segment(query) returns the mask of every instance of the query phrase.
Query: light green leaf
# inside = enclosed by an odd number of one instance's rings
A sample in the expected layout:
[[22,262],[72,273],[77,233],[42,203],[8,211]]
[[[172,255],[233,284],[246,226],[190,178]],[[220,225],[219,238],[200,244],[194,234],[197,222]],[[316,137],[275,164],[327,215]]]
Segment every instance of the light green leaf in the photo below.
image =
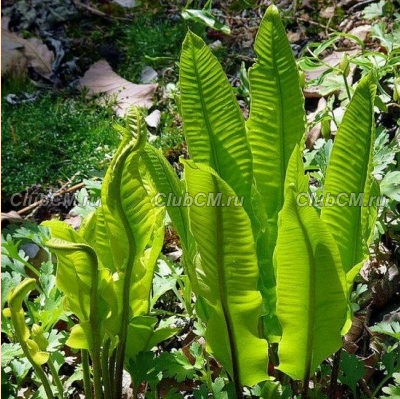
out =
[[76,324],[71,328],[70,335],[66,341],[66,345],[72,347],[70,348],[91,350],[93,346],[92,339],[92,334],[90,324],[89,322],[81,322],[80,324]]
[[211,28],[222,32],[226,34],[230,34],[230,28],[222,23],[214,16],[207,10],[188,9],[182,12],[182,16],[185,20],[189,20],[200,23],[206,26]]
[[160,201],[165,204],[167,211],[180,238],[183,250],[184,260],[183,265],[187,274],[188,274],[193,285],[196,285],[196,276],[191,274],[192,267],[186,266],[194,256],[194,239],[189,229],[188,220],[187,207],[183,206],[173,206],[184,198],[183,187],[176,173],[160,151],[149,145],[146,145],[145,150],[141,154],[141,158],[155,185],[157,192],[154,197],[154,203]]
[[154,198],[157,192],[153,181],[141,163],[141,154],[144,150],[146,142],[146,128],[144,120],[139,110],[134,108],[129,115],[130,121],[130,128],[136,137],[136,141],[132,141],[118,152],[114,165],[108,169],[102,188],[102,208],[104,223],[107,229],[107,237],[113,257],[115,269],[120,272],[120,279],[129,278],[129,282],[124,282],[124,287],[136,287],[134,293],[131,289],[130,302],[133,317],[148,311],[152,275],[154,270],[156,258],[155,254],[161,250],[162,244],[161,236],[164,223],[164,208],[155,206]]
[[259,236],[258,249],[259,264],[262,282],[261,287],[267,307],[273,312],[275,299],[274,292],[275,281],[272,264],[272,256],[276,241],[278,213],[283,206],[284,183],[287,166],[295,145],[300,141],[305,131],[305,121],[304,100],[300,87],[297,68],[287,36],[276,7],[272,5],[268,9],[261,23],[254,46],[257,57],[256,63],[250,69],[249,74],[251,98],[250,116],[246,124],[248,138],[253,158],[253,170],[256,187],[263,199],[263,206],[268,218],[268,232]]
[[34,323],[31,328],[32,339],[36,342],[40,350],[44,351],[48,348],[49,342],[44,335],[44,332],[42,328],[38,324]]
[[100,206],[96,211],[88,215],[83,221],[78,233],[90,246],[94,248],[98,257],[101,261],[104,267],[114,273],[116,270],[114,263],[110,240],[105,222],[103,208]]
[[128,329],[128,334],[126,350],[127,360],[135,358],[140,351],[148,351],[156,345],[166,339],[170,337],[179,331],[179,329],[167,327],[155,329],[158,320],[156,317],[148,316],[137,316],[131,320]]
[[221,66],[202,39],[189,31],[183,43],[180,65],[180,78],[182,113],[185,136],[191,158],[196,162],[203,163],[210,166],[231,186],[238,196],[246,198],[245,208],[250,209],[251,205],[252,166],[250,149],[247,142],[244,119],[233,93],[232,88]]
[[33,362],[37,364],[38,365],[42,365],[48,361],[49,357],[49,353],[40,350],[36,342],[30,339],[26,340],[26,344],[32,358]]
[[311,376],[322,361],[342,346],[341,330],[346,318],[347,305],[345,275],[343,271],[338,248],[326,225],[319,217],[316,210],[310,206],[299,206],[296,199],[299,193],[308,192],[308,178],[304,176],[304,169],[298,145],[294,151],[289,164],[285,188],[285,202],[279,217],[278,237],[274,257],[277,274],[277,314],[282,327],[282,337],[278,351],[280,369],[294,379],[306,380]]
[[190,227],[197,244],[198,253],[194,262],[198,283],[197,296],[203,298],[209,306],[209,316],[206,332],[206,340],[216,358],[221,362],[231,376],[244,385],[253,385],[260,381],[268,379],[266,372],[267,360],[267,341],[258,338],[258,326],[261,310],[262,298],[257,290],[258,270],[255,246],[249,217],[241,206],[235,206],[235,202],[228,201],[236,196],[232,188],[224,181],[208,166],[185,161],[185,180],[187,191],[193,198],[199,193],[221,193],[221,203],[213,206],[207,206],[199,202],[189,207]]
[[146,145],[145,150],[142,152],[141,157],[156,186],[158,191],[157,196],[155,199],[158,204],[165,203],[169,215],[177,231],[182,242],[183,247],[187,248],[189,245],[189,236],[187,216],[187,207],[173,206],[173,202],[168,200],[169,198],[180,199],[183,195],[183,188],[175,171],[160,151],[150,145]]
[[400,322],[393,321],[391,322],[385,322],[381,321],[383,322],[378,323],[370,328],[371,331],[379,333],[388,335],[400,341]]
[[130,293],[132,314],[138,315],[141,314],[145,314],[149,312],[150,302],[150,292],[156,263],[164,242],[164,225],[163,223],[164,215],[163,211],[160,215],[160,219],[155,224],[159,228],[153,231],[153,236],[151,239],[152,246],[146,249],[142,257],[140,257],[139,261],[142,267],[145,271],[145,274],[138,279],[134,278],[131,287]]
[[380,17],[384,16],[384,9],[386,5],[387,4],[385,0],[380,0],[379,3],[375,3],[371,4],[364,8],[362,12],[364,18],[369,19],[373,19],[376,17]]
[[304,99],[301,91],[297,69],[290,45],[276,7],[271,5],[268,9],[261,23],[254,46],[257,57],[256,62],[250,69],[249,73],[251,96],[251,106],[250,115],[246,125],[250,145],[253,157],[253,168],[257,189],[264,198],[266,210],[270,223],[270,234],[276,234],[277,215],[283,205],[284,183],[287,166],[295,145],[299,143],[305,132],[305,122]]
[[132,122],[132,126],[137,137],[137,141],[131,140],[126,145],[122,142],[104,178],[101,195],[102,209],[104,220],[116,270],[125,270],[132,267],[135,257],[143,251],[151,234],[151,227],[154,221],[150,201],[138,175],[132,176],[129,169],[135,174],[138,169],[139,151],[144,147],[147,133],[143,118],[138,109],[133,108],[131,118],[136,118],[137,126]]
[[[22,275],[20,273],[13,271],[9,272],[2,272],[1,275],[1,309],[3,309],[8,299],[8,296],[12,289],[20,283],[22,279]],[[3,266],[4,268],[4,262],[3,264],[2,262]]]
[[397,372],[393,374],[394,384],[390,384],[386,387],[383,387],[382,390],[386,395],[385,396],[381,396],[380,399],[384,399],[388,398],[393,399],[400,399],[400,373]]
[[149,316],[138,316],[133,318],[129,324],[128,329],[128,333],[126,349],[126,353],[127,359],[134,359],[137,354],[142,351],[152,349],[148,348],[148,344],[154,331],[154,328],[157,322],[157,318]]
[[[377,206],[369,204],[370,197],[375,190],[371,176],[372,170],[374,135],[374,98],[376,86],[372,75],[367,75],[359,83],[352,99],[346,111],[335,140],[326,174],[324,189],[324,202],[321,213],[321,219],[325,221],[328,226],[338,245],[344,270],[350,285],[368,254],[368,247],[373,229]],[[362,202],[359,206],[351,203],[352,198],[357,198],[360,194]],[[330,204],[327,200],[329,195],[333,199]]]
[[123,304],[123,288],[124,280],[122,275],[116,272],[111,275],[110,273],[104,275],[101,280],[100,293],[101,297],[106,301],[109,306],[110,311],[106,318],[104,322],[104,328],[105,330],[111,338],[117,336],[120,331],[121,325],[121,319]]
[[31,278],[27,278],[17,285],[9,294],[8,299],[8,303],[11,315],[11,317],[14,327],[16,336],[21,345],[29,339],[30,333],[28,328],[25,322],[25,316],[24,311],[22,307],[22,303],[27,294],[35,288],[36,284],[36,280]]
[[49,228],[51,233],[52,238],[47,242],[47,246],[56,254],[58,259],[57,278],[56,282],[58,287],[66,296],[69,310],[76,314],[80,320],[88,320],[90,313],[90,303],[93,283],[96,287],[97,281],[96,277],[98,269],[98,260],[95,252],[72,227],[63,222],[54,220],[43,222],[43,225]]
[[148,349],[149,350],[163,341],[171,337],[180,331],[180,328],[176,327],[166,326],[163,327],[159,326],[154,332],[149,342],[147,347]]
[[1,346],[1,368],[3,369],[15,358],[19,358],[23,356],[23,352],[21,347],[19,343],[2,343]]
[[386,196],[395,201],[400,202],[400,171],[389,171],[384,177],[380,183],[380,186],[381,194]]
[[80,349],[87,349],[91,351],[96,349],[95,341],[101,342],[104,334],[104,327],[103,323],[109,312],[109,306],[99,294],[99,290],[102,280],[106,280],[110,272],[104,269],[93,248],[71,227],[65,223],[58,221],[49,221],[42,223],[50,229],[52,238],[46,243],[50,250],[56,254],[58,259],[57,278],[57,286],[65,295],[65,306],[79,318],[79,324],[75,326],[68,341],[71,346]]

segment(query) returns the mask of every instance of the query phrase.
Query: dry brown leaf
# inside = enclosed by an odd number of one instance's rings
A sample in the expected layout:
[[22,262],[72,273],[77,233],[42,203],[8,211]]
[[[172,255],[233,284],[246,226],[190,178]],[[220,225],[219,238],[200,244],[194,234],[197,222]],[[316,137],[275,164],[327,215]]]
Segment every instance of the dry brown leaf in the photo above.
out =
[[156,109],[145,118],[145,120],[148,126],[153,128],[157,128],[159,126],[161,119],[161,111]]
[[145,108],[149,108],[153,105],[152,98],[158,84],[134,84],[124,79],[114,72],[109,64],[105,61],[101,60],[92,65],[79,82],[81,89],[88,88],[88,95],[105,94],[112,99],[116,101],[117,104],[114,109],[118,116],[124,116],[132,105],[134,105]]
[[139,4],[140,6],[140,2],[139,2],[135,0],[113,0],[114,3],[116,3],[125,8],[133,8],[138,6]]
[[1,75],[3,76],[6,74],[11,74],[14,76],[22,76],[26,75],[27,71],[28,63],[21,50],[23,47],[19,44],[15,42],[10,41],[5,38],[2,32],[1,55]]
[[335,7],[331,6],[330,7],[326,7],[326,8],[321,10],[320,13],[320,17],[323,18],[330,19],[334,17],[335,15]]
[[11,212],[3,213],[2,211],[1,216],[1,222],[20,223],[24,222],[23,221],[22,217],[16,212],[14,211],[9,211]]
[[[321,135],[321,124],[319,121],[307,134],[307,138],[306,145],[307,143],[307,148],[311,149],[313,148],[316,141]],[[325,109],[327,102],[324,97],[320,98],[318,102],[317,109],[313,112],[309,113],[307,116],[307,122],[310,123],[313,121],[318,113]]]
[[158,77],[158,75],[156,71],[151,67],[149,66],[145,66],[142,71],[141,74],[141,78],[140,83],[145,84],[151,83],[156,81]]
[[52,64],[54,60],[54,55],[42,41],[35,38],[25,39],[12,32],[7,29],[8,24],[7,19],[2,19],[1,38],[1,45],[2,58],[1,65],[2,75],[8,72],[15,73],[22,72],[26,73],[27,66],[31,66],[39,75],[48,79],[50,78],[52,71]]
[[356,342],[361,336],[364,330],[364,324],[362,320],[354,316],[353,317],[352,324],[350,329],[349,330],[344,336],[344,342],[347,343],[351,342],[356,343]]
[[64,222],[70,225],[74,230],[78,230],[82,223],[82,217],[78,216],[70,216],[65,219]]
[[288,37],[290,43],[295,43],[299,42],[301,38],[301,34],[300,30],[295,30],[297,31],[290,31],[287,33],[287,37]]
[[371,29],[371,25],[359,25],[348,32],[348,33],[357,37],[364,42],[366,42],[368,36],[369,36]]
[[167,258],[171,261],[175,262],[176,261],[182,257],[182,250],[178,249],[177,251],[167,253],[166,255],[165,253],[166,258]]

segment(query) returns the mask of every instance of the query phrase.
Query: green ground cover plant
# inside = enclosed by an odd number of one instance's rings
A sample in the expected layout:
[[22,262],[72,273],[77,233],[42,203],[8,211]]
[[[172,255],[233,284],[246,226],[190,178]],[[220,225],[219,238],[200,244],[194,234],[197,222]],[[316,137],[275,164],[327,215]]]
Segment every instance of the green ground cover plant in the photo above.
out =
[[179,48],[184,36],[185,29],[184,22],[179,18],[173,20],[157,14],[149,17],[138,17],[133,24],[121,26],[116,25],[115,32],[110,33],[110,41],[117,41],[121,49],[126,49],[125,60],[118,64],[117,71],[125,78],[133,82],[140,82],[141,72],[145,66],[150,66],[156,69],[164,68],[168,65],[172,72],[175,64],[179,61]]
[[40,98],[33,102],[17,105],[10,105],[2,98],[2,197],[8,197],[23,190],[33,184],[56,184],[57,179],[63,178],[67,180],[78,173],[81,179],[98,173],[103,174],[107,166],[106,158],[118,145],[118,135],[112,127],[114,118],[111,108],[105,108],[98,106],[92,101],[81,98],[76,99],[44,93]]
[[[356,85],[334,141],[325,157],[322,197],[327,200],[318,206],[300,201],[312,193],[303,160],[306,123],[298,70],[276,7],[270,6],[262,20],[255,44],[257,60],[249,72],[250,117],[244,120],[231,86],[218,62],[202,39],[189,31],[183,44],[180,66],[180,106],[190,159],[181,161],[185,172],[181,181],[161,152],[147,142],[147,131],[141,111],[133,108],[123,126],[117,127],[123,138],[107,172],[101,190],[101,205],[87,217],[78,232],[60,221],[43,222],[39,244],[57,256],[56,277],[50,260],[43,280],[40,272],[32,271],[36,280],[23,271],[24,281],[15,271],[24,269],[26,261],[10,235],[3,238],[2,254],[8,258],[7,297],[2,297],[3,313],[2,322],[12,343],[30,362],[48,398],[63,397],[71,392],[67,382],[59,380],[52,333],[57,319],[45,319],[45,288],[51,288],[53,304],[63,300],[64,308],[59,316],[69,327],[62,342],[81,354],[81,370],[74,378],[82,380],[87,398],[121,398],[124,368],[131,374],[135,395],[144,380],[149,386],[146,396],[156,398],[162,377],[195,379],[199,383],[193,390],[194,397],[240,398],[251,395],[264,398],[295,397],[334,397],[333,389],[337,378],[358,396],[357,383],[364,374],[363,366],[355,356],[343,352],[341,361],[342,336],[349,330],[352,315],[350,294],[356,275],[367,258],[377,215],[377,203],[369,200],[380,193],[373,176],[375,131],[374,112],[377,78],[370,70]],[[385,377],[383,383],[376,386],[373,397],[381,391],[389,394],[398,391],[396,370],[399,364],[398,323],[377,325],[376,330],[390,337],[380,364]],[[195,341],[187,348],[155,355],[150,349],[179,331],[177,317],[189,317],[197,316],[195,334],[205,338],[205,346]],[[166,212],[179,235],[184,258],[180,269],[163,259],[156,264],[163,243]],[[166,291],[173,291],[181,310],[167,315],[154,307]],[[353,206],[347,199],[353,195],[363,194],[362,206]],[[210,354],[222,367],[218,376],[212,375]],[[39,292],[35,313],[28,294],[34,290]],[[201,203],[183,204],[184,197],[194,198],[205,194]],[[220,203],[206,204],[208,194],[220,195]],[[174,204],[160,201],[171,195],[178,201]],[[182,397],[172,390],[162,397]],[[28,237],[29,233],[19,231],[14,237]],[[244,198],[243,202],[231,202],[230,198]],[[325,361],[333,356],[333,367]],[[195,359],[188,361],[187,352]]]

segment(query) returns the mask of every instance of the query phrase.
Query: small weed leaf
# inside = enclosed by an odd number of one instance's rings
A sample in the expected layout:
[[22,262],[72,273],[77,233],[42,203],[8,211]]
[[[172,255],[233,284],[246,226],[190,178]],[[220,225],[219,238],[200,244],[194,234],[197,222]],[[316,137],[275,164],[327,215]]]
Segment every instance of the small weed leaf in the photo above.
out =
[[357,388],[357,384],[360,379],[364,377],[366,371],[362,362],[353,354],[349,354],[344,350],[341,355],[341,362],[340,367],[343,373],[339,377],[340,382],[350,387],[355,397],[357,397],[356,392]]
[[385,398],[396,399],[400,399],[400,373],[395,373],[393,374],[394,382],[394,386],[393,384],[389,384],[389,386],[382,388],[382,391],[387,395],[381,396],[381,399],[387,399]]

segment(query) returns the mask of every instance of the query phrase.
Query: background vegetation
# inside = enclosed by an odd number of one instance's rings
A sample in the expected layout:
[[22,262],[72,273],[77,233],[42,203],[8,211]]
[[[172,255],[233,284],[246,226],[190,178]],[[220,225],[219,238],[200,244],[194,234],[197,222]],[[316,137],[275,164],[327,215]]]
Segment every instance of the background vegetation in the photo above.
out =
[[[53,385],[62,384],[67,397],[77,397],[83,390],[79,355],[64,344],[75,320],[73,315],[61,317],[62,297],[55,284],[56,264],[45,243],[49,237],[47,230],[37,224],[44,219],[61,217],[76,227],[93,206],[86,203],[84,198],[98,199],[102,179],[121,138],[113,126],[124,120],[114,112],[116,98],[108,98],[101,104],[79,88],[78,81],[94,62],[104,58],[119,76],[133,83],[149,83],[144,76],[145,67],[152,69],[150,81],[159,83],[148,111],[160,110],[160,122],[149,124],[150,140],[159,148],[180,175],[179,157],[187,157],[180,113],[178,66],[182,42],[188,27],[203,37],[222,64],[235,91],[244,115],[248,117],[249,87],[247,71],[254,61],[252,46],[257,26],[269,2],[256,1],[218,2],[193,2],[143,1],[130,10],[110,1],[72,3],[49,0],[34,9],[27,1],[5,2],[1,15],[8,17],[8,30],[28,39],[40,37],[55,53],[54,73],[43,78],[34,68],[7,70],[2,76],[2,210],[20,212],[6,215],[2,227],[2,310],[7,306],[7,295],[24,278],[35,277],[41,290],[35,291],[24,302],[25,319],[30,326],[39,319],[44,331],[54,368],[46,371]],[[334,368],[335,358],[325,360],[314,377],[312,397],[400,397],[400,302],[399,298],[400,230],[399,220],[400,210],[399,128],[400,112],[400,2],[392,0],[360,2],[342,1],[277,1],[299,68],[303,71],[306,108],[309,115],[307,147],[304,152],[305,165],[312,179],[311,189],[321,194],[335,134],[347,104],[361,75],[374,68],[379,82],[375,107],[376,131],[373,174],[379,181],[381,193],[389,200],[379,213],[370,258],[355,281],[351,299],[355,316],[352,329],[345,337],[339,368]],[[153,282],[150,313],[157,318],[157,329],[168,328],[171,334],[155,347],[143,352],[129,364],[129,371],[140,383],[123,391],[128,396],[179,398],[232,397],[232,385],[223,369],[207,352],[204,341],[204,325],[197,319],[188,281],[180,263],[180,240],[167,220],[164,243]],[[37,375],[23,354],[10,319],[2,315],[2,394],[6,397],[46,397]],[[42,196],[75,196],[69,207],[38,203],[27,210],[10,206],[10,196],[19,193],[32,203]],[[299,397],[301,387],[278,372],[278,378],[284,388],[283,397]],[[262,386],[246,387],[246,396],[261,397]],[[334,392],[329,391],[334,372],[338,381]]]

